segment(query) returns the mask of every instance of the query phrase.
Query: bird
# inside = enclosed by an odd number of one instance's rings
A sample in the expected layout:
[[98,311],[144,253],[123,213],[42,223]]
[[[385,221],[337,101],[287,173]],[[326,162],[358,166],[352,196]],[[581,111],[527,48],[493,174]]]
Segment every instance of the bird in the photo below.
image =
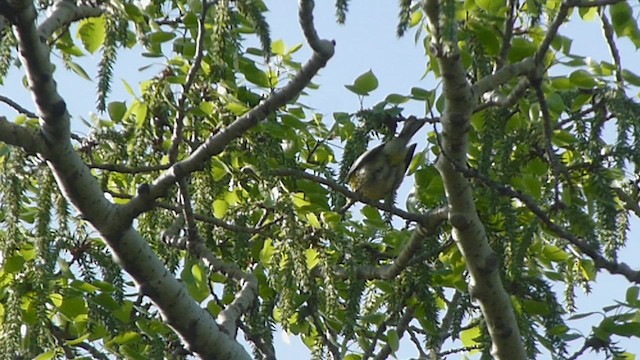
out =
[[[351,188],[356,192],[372,200],[379,200],[389,198],[393,195],[403,181],[406,172],[415,152],[416,144],[407,145],[413,136],[427,121],[411,116],[406,120],[402,130],[398,136],[365,152],[357,158],[348,171],[346,178]],[[352,200],[339,211],[343,213],[355,202]]]

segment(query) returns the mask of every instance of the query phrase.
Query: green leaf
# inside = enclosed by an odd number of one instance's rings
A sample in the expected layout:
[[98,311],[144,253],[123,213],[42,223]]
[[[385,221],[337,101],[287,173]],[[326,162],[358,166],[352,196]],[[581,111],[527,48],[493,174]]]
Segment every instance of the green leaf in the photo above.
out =
[[544,316],[549,315],[551,311],[548,304],[543,302],[529,299],[523,299],[521,302],[525,311],[531,315],[540,315]]
[[362,355],[356,354],[349,354],[344,357],[344,360],[362,360]]
[[88,74],[84,69],[83,67],[76,63],[72,61],[68,61],[67,64],[72,71],[78,75],[86,80],[92,81],[90,80],[92,80]]
[[622,76],[625,81],[630,84],[634,86],[640,86],[640,77],[631,71],[626,69],[623,69],[621,73]]
[[413,99],[418,100],[422,100],[422,101],[430,99],[433,96],[432,91],[416,87],[411,88],[411,95]]
[[305,256],[307,269],[310,270],[316,267],[319,262],[320,261],[318,252],[314,249],[310,248],[305,251]]
[[256,67],[255,62],[245,58],[241,58],[238,63],[238,68],[244,76],[246,80],[260,87],[265,88],[270,88],[271,84],[268,76],[265,72],[260,69]]
[[305,214],[305,218],[306,217],[308,223],[315,229],[320,229],[322,226],[318,218],[314,213],[310,212],[309,212]]
[[377,88],[379,84],[377,78],[371,70],[361,75],[356,79],[352,85],[345,85],[345,87],[354,93],[358,95],[364,96],[369,95],[369,93]]
[[86,314],[88,310],[85,302],[83,298],[78,296],[66,295],[63,299],[62,303],[59,309],[62,313],[66,315],[69,319],[73,319],[77,316],[82,314]]
[[638,299],[638,296],[640,292],[640,288],[637,286],[628,287],[625,298],[627,303],[632,304],[636,304]]
[[311,203],[311,202],[307,200],[304,193],[298,192],[299,193],[295,193],[291,196],[294,206],[299,209],[302,208],[307,207],[312,204]]
[[226,201],[218,199],[213,202],[213,204],[214,216],[219,219],[221,219],[225,216],[228,209],[228,204]]
[[640,322],[625,322],[627,323],[617,324],[611,328],[611,332],[617,335],[627,337],[640,337]]
[[111,102],[107,105],[107,109],[110,119],[115,123],[119,123],[123,118],[124,114],[125,114],[127,109],[126,104],[127,103],[123,102],[113,101],[115,102]]
[[148,38],[150,42],[155,43],[160,43],[167,42],[173,40],[176,36],[173,32],[169,32],[159,31],[158,32],[154,32],[150,34]]
[[390,94],[385,98],[385,102],[393,104],[401,104],[406,102],[410,100],[410,98],[406,96],[397,94]]
[[268,267],[275,252],[275,248],[274,247],[271,239],[266,239],[268,240],[265,240],[259,256],[261,264],[266,267]]
[[[481,331],[478,326],[474,326],[474,327],[464,330],[460,334],[460,339],[462,342],[463,346],[468,347],[479,345],[477,339],[479,339],[481,335]],[[469,353],[473,354],[478,352],[478,350],[473,350]]]
[[609,6],[609,11],[612,24],[615,32],[619,37],[625,35],[626,28],[634,25],[633,12],[630,5],[625,1],[623,1]]
[[554,130],[553,134],[551,139],[553,144],[559,147],[572,147],[576,140],[575,136],[569,132],[564,130]]
[[225,107],[229,110],[235,115],[239,116],[243,115],[251,109],[244,104],[237,102],[230,102],[225,105]]
[[86,50],[92,54],[96,51],[103,45],[106,35],[104,16],[93,17],[81,20],[77,31],[77,35],[81,40]]
[[579,261],[579,267],[583,275],[587,280],[591,281],[595,281],[597,274],[597,270],[591,260],[581,259]]
[[570,74],[569,78],[572,84],[580,88],[585,88],[589,89],[595,87],[597,83],[593,76],[585,70],[576,70]]
[[387,339],[387,343],[390,347],[392,351],[393,352],[394,352],[398,351],[399,347],[399,337],[397,332],[395,329],[392,329],[388,330],[386,335]]
[[579,10],[579,14],[582,19],[586,21],[590,21],[594,20],[598,13],[598,7],[592,6],[594,7],[582,7],[577,10]]
[[554,245],[548,244],[543,247],[543,255],[549,260],[555,262],[562,262],[566,261],[569,257],[568,253],[556,246]]
[[54,358],[56,354],[56,351],[54,350],[50,350],[40,354],[34,358],[32,359],[35,360],[49,360]]
[[8,273],[16,273],[22,270],[25,261],[23,257],[18,255],[14,255],[6,259],[3,266],[3,270]]
[[476,0],[475,3],[482,9],[492,14],[498,14],[500,9],[504,6],[505,6],[505,0]]
[[148,111],[148,107],[145,103],[137,102],[137,101],[132,104],[132,108],[131,109],[136,121],[136,127],[137,129],[141,129],[145,126]]
[[138,341],[142,337],[136,332],[130,331],[123,334],[117,336],[112,340],[114,343],[122,345],[122,344],[126,344]]
[[211,160],[212,164],[212,172],[213,178],[216,182],[221,180],[226,176],[231,173],[231,171],[227,165],[218,158],[216,157]]
[[133,97],[135,97],[136,96],[133,90],[126,80],[123,79],[121,80],[125,89],[127,93]]
[[516,62],[524,59],[533,55],[537,48],[531,41],[520,37],[513,38],[512,45],[508,57],[511,62]]
[[70,346],[74,346],[79,344],[90,338],[91,334],[89,333],[87,333],[77,338],[71,340],[65,341],[65,344]]
[[274,55],[283,56],[285,55],[285,46],[284,42],[280,39],[277,40],[272,42],[271,47],[271,51]]

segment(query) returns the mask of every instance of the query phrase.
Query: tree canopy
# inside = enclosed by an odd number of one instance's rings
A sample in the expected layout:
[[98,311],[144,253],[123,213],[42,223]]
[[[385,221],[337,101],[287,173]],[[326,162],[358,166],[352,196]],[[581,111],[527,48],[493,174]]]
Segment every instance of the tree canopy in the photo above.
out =
[[[640,34],[633,6],[623,0],[400,0],[396,18],[398,36],[412,36],[424,50],[425,75],[436,80],[428,87],[415,85],[405,93],[391,93],[372,107],[318,111],[305,104],[319,86],[314,77],[331,63],[341,39],[327,39],[314,27],[314,1],[298,0],[298,19],[306,44],[289,44],[272,38],[263,0],[149,1],[0,0],[0,60],[1,102],[7,105],[0,119],[0,353],[12,359],[35,358],[228,359],[279,358],[273,340],[277,327],[301,338],[315,359],[384,359],[412,351],[417,359],[436,359],[476,354],[494,359],[578,358],[592,351],[605,358],[633,359],[618,340],[640,337],[640,270],[618,259],[628,239],[630,222],[640,216],[640,107],[635,96],[640,77],[623,66],[619,45],[640,47]],[[365,150],[392,138],[411,116],[427,124],[426,135],[416,135],[417,151],[407,170],[416,180],[407,198],[389,194],[385,201],[372,200],[346,186],[347,171]],[[585,313],[575,305],[576,291],[589,290],[603,271],[628,281],[626,297],[597,313]],[[131,48],[141,48],[149,66],[163,64],[154,76],[138,83],[124,81],[129,99],[111,99],[116,59]],[[611,60],[601,62],[572,51],[572,39],[561,32],[564,25],[584,21],[599,21],[602,31]],[[96,82],[95,114],[85,120],[68,112],[68,102],[93,100],[63,98],[57,90],[75,85],[55,81],[65,71]],[[374,71],[365,71],[357,79],[343,79],[347,89],[362,100],[380,86]],[[32,94],[33,104],[15,102],[11,90],[23,86]],[[337,23],[348,21],[348,0],[335,1]],[[84,54],[97,54],[96,75],[78,64]],[[599,316],[592,329],[575,329],[571,320]],[[5,83],[12,70],[24,74],[23,83]],[[424,113],[408,113],[407,103],[423,104]],[[311,56],[301,60],[298,50],[305,47]],[[360,204],[340,212],[349,200]]]

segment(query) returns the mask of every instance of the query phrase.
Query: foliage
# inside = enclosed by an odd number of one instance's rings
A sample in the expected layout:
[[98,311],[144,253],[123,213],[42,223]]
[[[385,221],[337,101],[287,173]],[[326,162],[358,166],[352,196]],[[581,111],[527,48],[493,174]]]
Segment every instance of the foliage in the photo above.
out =
[[[470,86],[492,88],[474,107],[468,127],[458,130],[465,138],[465,162],[453,166],[471,185],[475,209],[511,303],[526,357],[576,358],[587,351],[599,351],[613,358],[632,358],[615,344],[618,337],[640,338],[637,273],[617,261],[627,240],[630,217],[639,216],[640,162],[640,106],[629,90],[640,78],[621,65],[615,44],[621,37],[640,45],[640,33],[630,4],[611,0],[599,7],[578,1],[400,1],[398,35],[413,30],[426,55],[428,72],[446,83],[428,90],[416,87],[405,94],[390,94],[376,106],[335,113],[327,119],[303,103],[317,85],[310,82],[286,104],[269,113],[259,122],[156,198],[132,223],[175,278],[180,279],[191,299],[216,319],[241,298],[249,277],[257,279],[257,295],[237,321],[256,358],[274,358],[273,339],[277,326],[301,338],[316,358],[362,359],[391,357],[413,340],[418,356],[439,358],[457,352],[491,357],[491,322],[479,307],[472,286],[470,260],[458,238],[461,229],[445,210],[452,202],[441,165],[426,160],[430,158],[456,163],[446,144],[451,97],[442,54],[455,47]],[[236,121],[275,95],[303,69],[297,51],[303,47],[271,40],[262,0],[192,2],[153,0],[141,6],[127,1],[91,4],[102,11],[73,26],[57,29],[49,40],[52,52],[68,69],[85,78],[90,75],[75,61],[86,53],[102,52],[98,67],[97,111],[87,136],[73,135],[75,149],[114,205],[133,204],[166,173],[179,172],[175,164],[206,147],[212,137],[231,132]],[[1,353],[13,358],[116,357],[140,359],[182,358],[192,353],[189,342],[168,320],[167,310],[150,301],[144,285],[132,279],[133,265],[111,260],[115,245],[95,227],[96,214],[81,213],[55,167],[0,134],[0,293]],[[386,142],[407,114],[401,105],[409,101],[423,103],[432,126],[409,170],[416,180],[405,211],[368,201],[363,208],[339,215],[345,197],[359,198],[342,186],[347,169],[376,137]],[[136,86],[127,83],[130,99],[109,102],[115,60],[122,48],[141,47],[150,61],[163,61],[162,72]],[[578,14],[569,21],[602,21],[613,60],[597,62],[571,51],[571,39],[555,32],[571,10]],[[589,289],[603,269],[629,279],[627,298],[597,314],[581,314],[574,304],[576,288]],[[3,78],[16,57],[14,33],[5,30],[0,40],[0,74]],[[374,71],[367,71],[345,87],[362,100],[379,88]],[[535,58],[544,68],[500,80],[492,75]],[[37,131],[44,125],[24,111],[11,121],[16,126]],[[571,320],[599,315],[603,320],[591,330],[573,330]],[[345,21],[349,1],[336,1],[337,21]],[[242,280],[231,270],[212,265],[211,257],[236,267]],[[40,16],[54,4],[38,3]],[[386,221],[391,212],[407,223]],[[196,251],[196,244],[205,244],[209,255]],[[336,152],[336,143],[345,143],[343,153]],[[463,349],[448,346],[459,338]],[[261,48],[248,46],[254,36]]]

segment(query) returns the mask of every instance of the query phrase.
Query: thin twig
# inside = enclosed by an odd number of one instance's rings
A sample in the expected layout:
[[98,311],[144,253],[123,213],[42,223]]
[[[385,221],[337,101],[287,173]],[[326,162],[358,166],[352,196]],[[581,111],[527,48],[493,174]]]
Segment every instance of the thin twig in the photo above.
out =
[[19,113],[25,115],[30,118],[38,118],[37,114],[23,107],[19,104],[6,96],[0,95],[0,102],[4,102],[5,103],[14,109]]
[[423,214],[415,214],[397,208],[393,206],[370,199],[359,193],[350,191],[348,188],[333,181],[319,176],[313,175],[301,170],[289,169],[278,169],[273,171],[269,174],[276,176],[290,176],[307,179],[327,186],[333,190],[347,197],[374,207],[400,217],[406,220],[416,222],[420,224],[427,224],[430,220],[430,216]]
[[565,176],[566,183],[571,184],[571,178],[568,174],[566,168],[564,170],[553,149],[552,139],[553,135],[552,123],[548,105],[539,80],[534,83],[534,88],[539,102],[543,120],[544,140],[545,150],[552,169],[555,180],[554,184],[555,194],[555,202],[559,204],[559,198],[560,194],[559,187],[559,183],[561,174]]
[[566,1],[561,3],[560,8],[555,18],[547,30],[546,34],[538,48],[534,56],[535,64],[541,64],[553,40],[557,34],[559,29],[562,24],[567,18],[570,7],[571,7],[570,2]]
[[[396,325],[396,331],[400,340],[403,336],[405,331],[406,331],[409,324],[414,317],[414,308],[411,306],[407,306],[404,313]],[[381,350],[374,358],[376,360],[382,360],[387,358],[391,354],[392,350],[390,344],[387,342]]]
[[493,189],[500,194],[520,200],[525,206],[530,211],[539,218],[548,229],[559,237],[567,241],[575,246],[586,255],[594,261],[594,265],[598,268],[606,270],[612,274],[616,274],[621,275],[631,282],[636,283],[640,283],[640,271],[633,270],[626,263],[622,262],[611,261],[607,259],[594,249],[584,240],[575,236],[559,225],[553,222],[550,218],[536,203],[534,199],[529,196],[506,185],[500,184],[470,168],[464,169],[456,169],[467,177],[474,178]]
[[609,5],[614,5],[618,3],[626,1],[627,0],[571,0],[573,1],[570,1],[572,7],[586,8],[587,7],[597,7]]
[[607,41],[608,46],[616,68],[615,76],[616,78],[616,85],[621,91],[624,85],[624,80],[622,77],[622,66],[620,54],[615,41],[614,34],[614,30],[612,25],[604,12],[604,8],[599,8],[599,14],[602,24],[603,33]]
[[154,165],[141,166],[133,167],[129,167],[124,165],[114,164],[88,164],[89,168],[122,173],[134,174],[154,172],[165,170],[169,168],[172,164]]
[[[215,217],[194,213],[194,218],[199,221],[210,223],[216,226],[218,226],[230,231],[242,233],[255,234],[262,232],[267,228],[279,222],[279,220],[275,220],[269,223],[254,228],[241,226],[227,223]],[[154,203],[154,207],[161,208],[175,212],[177,214],[182,214],[184,210],[181,206],[177,206],[166,202],[156,200]],[[104,190],[113,197],[124,199],[132,199],[134,196],[124,193],[120,193],[110,190]]]
[[502,43],[499,56],[496,63],[496,71],[503,67],[507,59],[508,54],[511,47],[515,22],[517,13],[516,12],[517,0],[509,0],[509,13],[507,18],[505,21],[505,27],[504,32],[502,35]]
[[204,43],[205,23],[208,6],[207,1],[203,2],[200,17],[198,20],[198,30],[196,42],[195,57],[187,75],[185,83],[182,90],[182,94],[177,106],[177,112],[171,141],[171,146],[168,152],[169,158],[169,162],[172,164],[176,162],[179,154],[179,147],[183,140],[183,131],[184,119],[186,111],[185,107],[189,92],[196,78],[197,73],[200,69],[201,64],[204,53],[203,45]]

